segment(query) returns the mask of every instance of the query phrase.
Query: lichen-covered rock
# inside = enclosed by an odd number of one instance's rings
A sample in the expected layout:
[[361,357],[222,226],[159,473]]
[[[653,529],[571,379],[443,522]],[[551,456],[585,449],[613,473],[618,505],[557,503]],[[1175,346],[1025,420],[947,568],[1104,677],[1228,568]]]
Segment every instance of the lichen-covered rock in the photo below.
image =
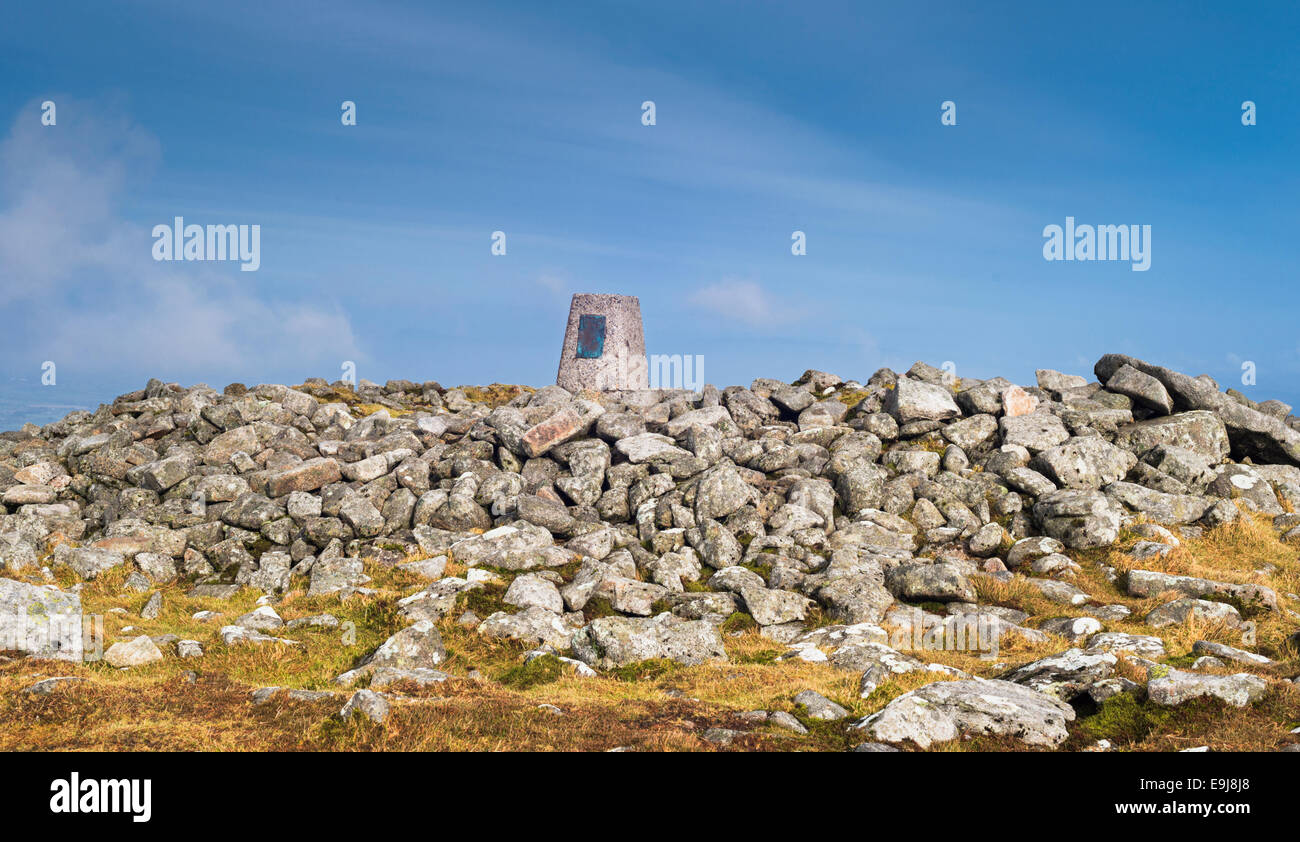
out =
[[1065,443],[1041,452],[1031,464],[1059,487],[1070,488],[1097,489],[1124,478],[1137,462],[1137,457],[1129,451],[1117,447],[1094,435],[1073,438]]
[[1242,622],[1239,612],[1229,604],[1191,598],[1183,598],[1159,606],[1147,614],[1144,621],[1153,628],[1157,629],[1186,623],[1190,620],[1203,624],[1212,624],[1221,623],[1232,628],[1240,627]]
[[1056,746],[1068,737],[1067,723],[1076,719],[1073,708],[1053,696],[1006,681],[996,680],[936,681],[897,698],[880,711],[854,724],[854,728],[881,742],[894,743],[909,741],[924,749],[935,743],[953,740],[965,735],[1008,735],[1032,746]]
[[1230,445],[1224,422],[1213,413],[1206,411],[1191,411],[1135,423],[1119,428],[1115,444],[1140,456],[1159,446],[1170,446],[1190,451],[1204,456],[1217,462],[1229,455]]
[[884,411],[901,424],[917,421],[941,421],[960,416],[960,411],[950,390],[942,386],[922,382],[903,376],[897,382],[895,388],[889,391],[884,404]]
[[357,714],[375,723],[382,723],[387,717],[389,710],[389,704],[382,694],[368,689],[362,689],[356,691],[349,699],[340,712],[340,717],[346,720]]
[[666,658],[688,666],[709,661],[725,661],[726,655],[722,639],[716,627],[708,622],[681,620],[670,614],[661,614],[651,618],[606,617],[595,620],[575,633],[572,640],[575,656],[596,669],[609,669],[649,659]]
[[53,587],[38,586],[0,577],[0,649],[23,652],[35,657],[75,661],[81,661],[83,650],[83,624],[80,598],[78,594],[65,592]]
[[1120,512],[1107,496],[1099,491],[1067,489],[1044,495],[1033,507],[1034,518],[1047,534],[1073,549],[1086,549],[1109,545],[1118,538],[1120,523]]
[[487,637],[513,639],[532,645],[545,644],[562,651],[569,648],[575,630],[580,626],[569,616],[558,614],[540,606],[530,606],[516,613],[498,612],[492,614],[478,625],[478,632]]
[[1068,702],[1087,692],[1092,685],[1111,676],[1118,660],[1115,655],[1105,652],[1091,652],[1073,648],[1064,652],[1028,663],[1003,675],[1001,679],[1047,693]]
[[1277,594],[1271,589],[1260,585],[1227,583],[1197,577],[1169,574],[1157,571],[1131,570],[1127,575],[1126,581],[1128,593],[1133,596],[1142,597],[1156,596],[1167,591],[1175,591],[1194,597],[1213,595],[1228,596],[1248,605],[1255,605],[1272,610],[1278,610]]
[[1227,675],[1209,675],[1186,672],[1161,665],[1149,668],[1148,696],[1153,703],[1165,706],[1175,706],[1195,698],[1207,696],[1219,699],[1235,707],[1243,707],[1259,700],[1267,692],[1268,682],[1264,678],[1246,673]]
[[886,574],[886,587],[900,600],[915,602],[933,601],[944,602],[954,601],[972,603],[976,601],[975,590],[967,578],[956,565],[943,563],[931,564],[900,564],[890,568]]

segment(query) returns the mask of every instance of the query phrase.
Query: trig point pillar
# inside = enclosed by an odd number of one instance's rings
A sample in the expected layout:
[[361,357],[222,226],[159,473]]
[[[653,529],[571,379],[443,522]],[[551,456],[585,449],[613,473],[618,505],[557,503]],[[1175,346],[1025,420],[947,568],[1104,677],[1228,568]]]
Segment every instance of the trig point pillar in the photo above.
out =
[[604,294],[575,294],[572,299],[556,384],[572,392],[584,389],[608,391],[643,389],[649,387],[644,337],[638,297]]

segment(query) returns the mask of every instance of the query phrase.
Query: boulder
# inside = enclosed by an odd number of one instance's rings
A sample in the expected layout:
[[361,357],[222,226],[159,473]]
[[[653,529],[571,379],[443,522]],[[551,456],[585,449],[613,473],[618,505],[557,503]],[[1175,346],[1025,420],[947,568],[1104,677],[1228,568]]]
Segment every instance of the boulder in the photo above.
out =
[[669,613],[650,618],[605,617],[595,620],[574,634],[572,642],[575,657],[596,669],[609,669],[649,659],[665,658],[687,665],[726,660],[722,639],[716,627],[705,621],[680,620]]
[[937,742],[951,741],[966,735],[1006,735],[1032,746],[1056,747],[1068,737],[1067,723],[1076,719],[1073,708],[1053,696],[1008,681],[975,679],[931,683],[897,698],[879,712],[857,722],[853,727],[875,740],[888,743],[911,742],[924,749]]

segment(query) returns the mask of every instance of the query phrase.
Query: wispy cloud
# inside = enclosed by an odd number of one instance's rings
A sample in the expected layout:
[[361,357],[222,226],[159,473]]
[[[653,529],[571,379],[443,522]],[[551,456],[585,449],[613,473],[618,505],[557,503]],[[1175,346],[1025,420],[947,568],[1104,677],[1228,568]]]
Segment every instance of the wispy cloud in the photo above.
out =
[[771,326],[777,321],[778,305],[767,291],[754,281],[738,279],[725,279],[695,291],[690,298],[691,304],[729,320],[734,320],[753,327]]
[[[277,300],[269,293],[275,282],[274,272],[242,273],[222,264],[154,262],[150,229],[125,219],[119,208],[127,189],[146,176],[158,154],[157,140],[122,117],[105,118],[98,109],[63,98],[57,127],[41,127],[34,104],[22,110],[0,148],[0,177],[9,198],[0,208],[0,302],[22,314],[23,329],[7,331],[0,343],[11,360],[35,351],[41,359],[54,358],[63,369],[97,371],[141,365],[165,375],[220,376],[273,363],[281,370],[330,363],[361,356],[348,316],[341,308],[311,300]],[[258,223],[254,219],[213,221]]]

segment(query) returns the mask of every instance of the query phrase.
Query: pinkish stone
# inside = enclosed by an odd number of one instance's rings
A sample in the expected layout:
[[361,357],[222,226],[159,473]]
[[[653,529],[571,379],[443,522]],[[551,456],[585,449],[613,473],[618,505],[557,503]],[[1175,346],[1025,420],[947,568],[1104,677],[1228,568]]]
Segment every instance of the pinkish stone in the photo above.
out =
[[985,573],[994,573],[1007,572],[1007,568],[1001,559],[997,558],[989,558],[983,563],[982,568]]
[[522,437],[522,443],[529,458],[535,458],[578,435],[586,425],[586,419],[572,408],[564,408],[546,420],[529,429]]
[[333,459],[324,457],[311,459],[275,472],[268,476],[266,482],[266,496],[271,497],[280,497],[293,491],[310,492],[341,479],[339,464]]
[[1003,391],[1002,400],[1005,417],[1016,417],[1029,414],[1035,411],[1038,406],[1038,399],[1028,393],[1019,386],[1014,385]]

